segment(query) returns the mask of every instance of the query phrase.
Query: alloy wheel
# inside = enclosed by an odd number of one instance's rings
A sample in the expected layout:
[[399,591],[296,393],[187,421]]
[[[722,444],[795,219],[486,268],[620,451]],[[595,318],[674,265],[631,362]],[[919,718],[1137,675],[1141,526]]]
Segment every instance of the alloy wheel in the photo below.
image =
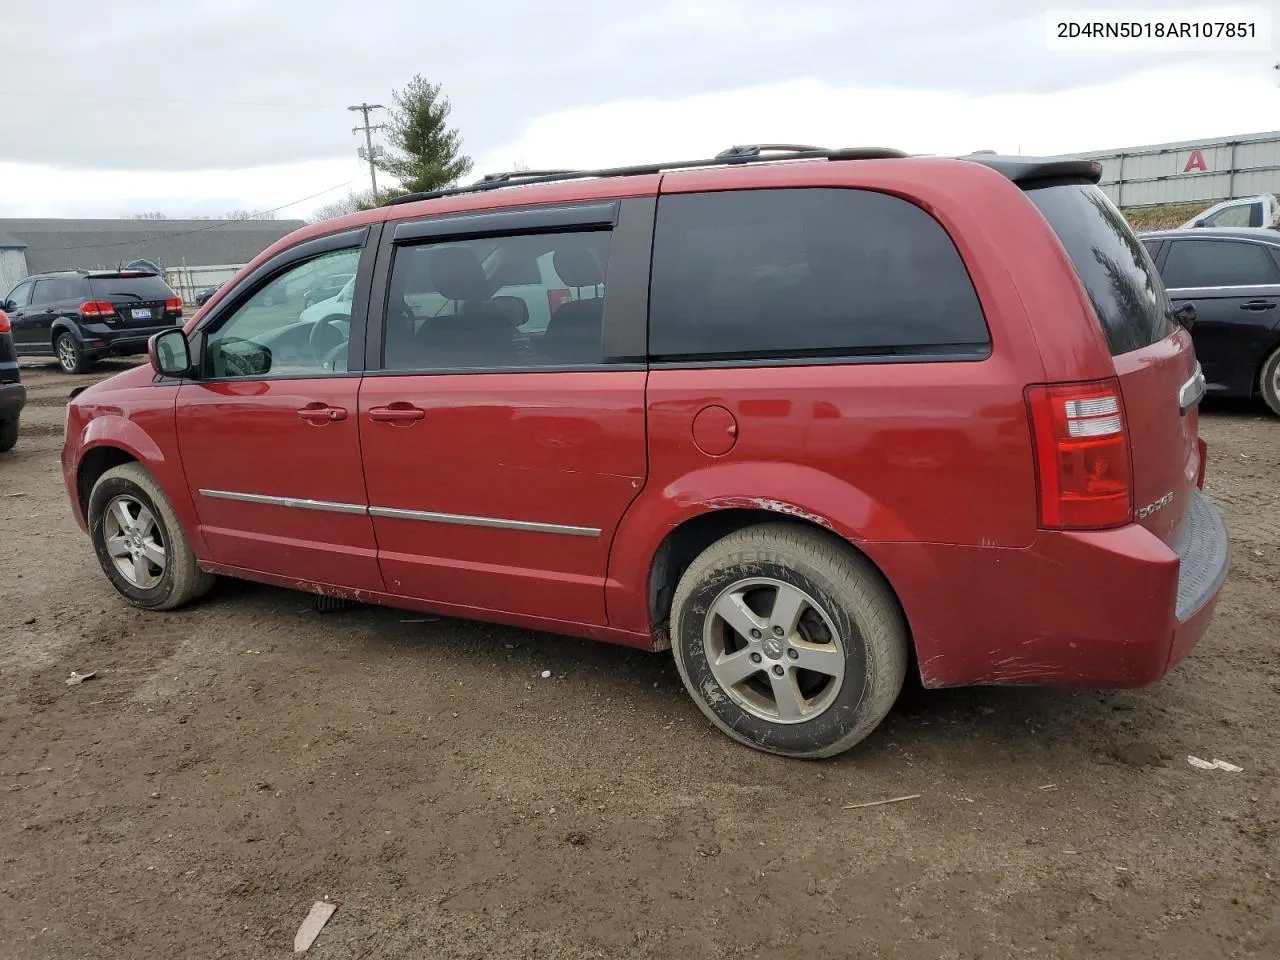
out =
[[103,535],[107,551],[117,570],[128,583],[140,589],[152,589],[160,583],[166,568],[167,557],[161,529],[150,509],[134,497],[121,494],[108,503],[103,520]]
[[812,720],[831,706],[841,688],[845,671],[845,650],[831,617],[811,595],[790,584],[768,576],[740,580],[726,587],[712,604],[706,616],[703,639],[708,663],[715,679],[734,702],[752,714],[771,722],[789,724]]

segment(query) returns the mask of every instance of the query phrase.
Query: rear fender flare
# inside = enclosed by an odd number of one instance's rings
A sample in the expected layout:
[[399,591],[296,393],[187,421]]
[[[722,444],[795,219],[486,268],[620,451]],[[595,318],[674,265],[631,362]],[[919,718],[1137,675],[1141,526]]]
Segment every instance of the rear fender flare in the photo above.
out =
[[687,474],[662,487],[648,486],[626,512],[612,541],[606,587],[607,616],[611,626],[646,633],[651,632],[649,605],[650,574],[662,543],[673,530],[690,519],[715,511],[748,509],[774,514],[781,520],[793,518],[830,530],[862,551],[875,564],[875,542],[912,540],[912,532],[903,519],[860,489],[832,475],[808,466],[778,462],[748,462],[709,465]]
[[78,325],[64,318],[58,318],[53,321],[50,331],[49,340],[51,348],[61,333],[65,332],[69,332],[78,344],[83,344],[84,338]]

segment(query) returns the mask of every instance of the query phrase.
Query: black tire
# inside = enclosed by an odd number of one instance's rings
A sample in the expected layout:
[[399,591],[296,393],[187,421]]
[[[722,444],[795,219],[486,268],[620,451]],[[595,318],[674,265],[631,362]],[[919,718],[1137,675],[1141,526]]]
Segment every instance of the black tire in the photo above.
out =
[[[908,657],[908,631],[892,591],[872,563],[835,537],[784,522],[747,527],[713,544],[692,563],[681,578],[674,596],[670,620],[674,658],[685,687],[706,716],[727,735],[755,749],[791,757],[818,758],[838,754],[864,739],[888,713],[902,688]],[[770,617],[755,609],[772,596],[775,603],[785,589],[790,597],[803,596],[798,624],[784,639],[771,643]],[[718,600],[739,596],[760,622],[765,635],[762,641],[745,640],[745,635],[726,630],[726,621],[713,612]],[[748,654],[761,667],[730,690],[714,672],[730,652]],[[768,700],[777,689],[772,674],[798,692],[800,710],[785,722],[781,706],[769,720]],[[834,676],[790,666],[793,647],[796,658],[821,651],[822,663],[843,671],[836,686]],[[740,637],[744,645],[729,652],[728,644]],[[812,718],[803,718],[807,706],[814,710]],[[765,586],[745,586],[759,581],[768,581]]]
[[1263,364],[1259,381],[1259,389],[1263,399],[1273,414],[1280,416],[1280,346],[1274,350]]
[[55,337],[53,343],[55,356],[60,367],[65,373],[74,374],[81,374],[87,372],[92,365],[92,359],[72,334],[64,330]]
[[[90,532],[96,554],[104,572],[118,592],[131,604],[149,610],[168,610],[177,608],[207,593],[216,580],[214,576],[200,570],[185,534],[167,498],[156,481],[139,463],[129,463],[108,470],[96,482],[90,495],[88,509]],[[146,507],[154,521],[155,540],[163,547],[165,563],[154,584],[131,582],[119,568],[108,547],[107,527],[114,522],[105,516],[116,500],[121,499]]]
[[19,436],[19,420],[15,418],[11,420],[0,421],[0,452],[6,452],[10,450],[15,446]]

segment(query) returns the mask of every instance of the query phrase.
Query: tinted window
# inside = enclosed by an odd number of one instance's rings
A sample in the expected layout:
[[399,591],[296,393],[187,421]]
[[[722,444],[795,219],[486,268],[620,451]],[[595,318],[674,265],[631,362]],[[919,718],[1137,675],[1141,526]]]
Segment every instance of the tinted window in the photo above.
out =
[[48,304],[71,300],[85,299],[85,291],[83,280],[78,277],[53,277],[36,281],[32,302],[36,304]]
[[105,278],[101,277],[91,277],[88,281],[94,297],[108,300],[117,297],[142,301],[163,301],[176,295],[161,277],[153,275],[146,276]]
[[6,299],[12,302],[12,307],[17,308],[25,307],[30,301],[33,286],[33,282],[26,282],[18,285],[11,291]]
[[1173,241],[1166,260],[1163,273],[1166,286],[1172,288],[1219,287],[1280,283],[1280,272],[1264,246],[1254,243],[1196,239]]
[[355,272],[362,250],[355,248],[330,253],[296,264],[259,289],[207,337],[204,362],[207,375],[215,377],[317,376],[346,370],[350,326],[349,305],[326,300],[310,305],[308,294],[321,287],[334,272]]
[[1113,355],[1118,355],[1155,343],[1174,331],[1173,310],[1148,254],[1106,195],[1093,184],[1062,184],[1027,190],[1027,194],[1053,228],[1066,251],[1090,299]]
[[1260,203],[1240,204],[1228,207],[1204,219],[1204,225],[1211,227],[1246,227],[1262,225],[1262,204]]
[[601,341],[609,235],[604,232],[523,235],[452,243],[397,247],[393,263],[386,314],[385,367],[392,370],[523,368],[599,363],[601,359]]
[[985,351],[990,337],[972,283],[950,238],[936,221],[912,203],[885,194],[849,189],[778,189],[666,196],[659,202],[651,286],[649,351],[655,358],[776,358]]

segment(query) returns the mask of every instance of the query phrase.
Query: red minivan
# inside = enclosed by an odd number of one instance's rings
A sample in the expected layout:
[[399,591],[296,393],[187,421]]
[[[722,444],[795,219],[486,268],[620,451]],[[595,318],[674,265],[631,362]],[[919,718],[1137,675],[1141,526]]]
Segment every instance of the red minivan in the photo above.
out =
[[[62,461],[72,506],[113,586],[135,606],[171,610],[207,592],[217,573],[366,602],[482,619],[671,652],[697,706],[729,736],[759,749],[802,758],[832,755],[862,740],[890,710],[912,661],[926,687],[972,684],[1144,685],[1163,676],[1204,634],[1226,573],[1228,548],[1223,519],[1202,493],[1205,455],[1196,420],[1204,384],[1189,340],[1142,246],[1098,187],[1096,163],[977,155],[960,158],[907,157],[895,151],[737,148],[710,160],[589,172],[505,175],[304,228],[262,253],[185,325],[152,341],[151,363],[84,390],[70,402]],[[355,275],[346,297],[309,298],[337,274]]]

